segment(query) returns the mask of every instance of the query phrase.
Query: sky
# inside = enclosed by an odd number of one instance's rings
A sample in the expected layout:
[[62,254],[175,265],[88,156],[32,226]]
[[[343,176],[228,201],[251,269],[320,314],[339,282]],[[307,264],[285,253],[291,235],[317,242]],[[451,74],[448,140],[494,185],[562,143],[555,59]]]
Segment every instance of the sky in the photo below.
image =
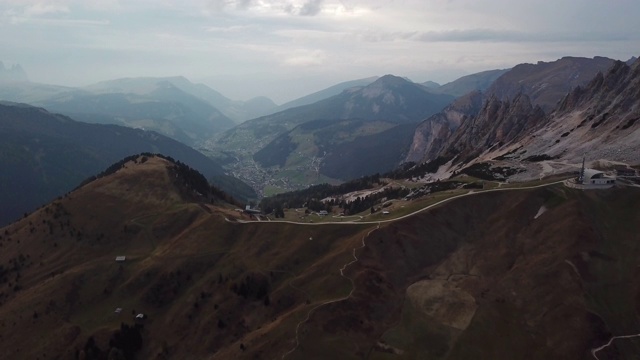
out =
[[99,81],[125,77],[182,75],[194,82],[203,82],[231,99],[244,100],[257,96],[266,96],[280,104],[344,81],[389,74],[407,77],[415,82],[434,81],[443,84],[464,75],[486,70],[508,68],[520,63],[555,60],[564,56],[603,56],[624,60],[640,54],[640,1],[633,0],[336,0],[51,0],[0,0],[0,60],[6,65],[19,63],[34,82],[82,87]]

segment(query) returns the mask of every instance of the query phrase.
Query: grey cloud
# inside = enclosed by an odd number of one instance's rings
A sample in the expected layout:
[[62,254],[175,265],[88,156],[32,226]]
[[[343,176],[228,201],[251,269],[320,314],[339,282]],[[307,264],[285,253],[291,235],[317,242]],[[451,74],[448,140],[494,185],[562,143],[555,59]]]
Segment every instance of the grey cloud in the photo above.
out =
[[227,0],[210,0],[207,2],[207,6],[208,10],[218,12],[222,12],[225,8],[227,4]]
[[248,9],[254,2],[254,0],[238,0],[236,3],[236,7],[239,9]]
[[304,16],[314,16],[320,13],[322,9],[323,0],[309,0],[305,3],[304,3],[299,12],[299,15]]
[[295,11],[294,5],[289,3],[284,6],[283,11],[288,14],[293,14]]

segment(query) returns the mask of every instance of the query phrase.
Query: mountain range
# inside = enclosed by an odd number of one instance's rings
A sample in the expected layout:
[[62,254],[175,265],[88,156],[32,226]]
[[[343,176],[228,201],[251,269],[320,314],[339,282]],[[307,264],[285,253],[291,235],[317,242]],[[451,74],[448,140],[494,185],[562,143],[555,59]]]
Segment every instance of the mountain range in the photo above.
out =
[[292,108],[312,104],[340,94],[344,91],[353,88],[357,88],[367,86],[375,81],[380,77],[370,77],[368,78],[360,79],[343,82],[329,87],[327,88],[285,103],[277,107],[277,112],[283,111]]
[[157,133],[127,128],[123,126],[91,124],[75,121],[65,116],[50,113],[43,109],[25,105],[4,102],[0,104],[0,166],[3,170],[0,175],[0,201],[3,205],[0,209],[0,224],[4,225],[43,204],[70,191],[86,179],[97,174],[111,164],[125,157],[143,152],[160,153],[170,156],[199,170],[213,183],[243,200],[255,198],[255,193],[240,181],[227,176],[221,166],[200,153],[181,143]]
[[7,101],[26,103],[66,115],[84,122],[121,125],[134,128],[153,130],[192,146],[197,146],[210,138],[217,133],[232,127],[238,122],[268,113],[277,106],[267,98],[257,98],[244,102],[231,100],[205,85],[192,83],[184,77],[146,78],[128,78],[102,82],[82,88],[75,88],[29,82],[25,78],[7,82],[0,82],[0,99]]
[[[388,171],[405,162],[423,163],[439,158],[466,164],[487,150],[491,153],[541,125],[571,89],[584,86],[599,73],[606,72],[615,60],[601,57],[589,58],[564,57],[556,61],[521,64],[509,69],[487,71],[466,76],[444,85],[428,82],[424,86],[393,75],[345,82],[278,107],[267,99],[257,98],[248,102],[232,101],[207,86],[192,83],[183,77],[149,78],[127,78],[103,82],[80,89],[13,81],[0,86],[0,95],[9,99],[24,99],[85,122],[114,124],[156,131],[199,149],[223,164],[228,171],[245,180],[261,193],[272,193],[324,182],[334,183],[369,174]],[[227,114],[239,119],[272,110],[278,112],[246,121],[237,126]]]
[[[566,57],[556,61],[517,65],[510,69],[472,75],[452,85],[418,84],[390,74],[359,85],[343,84],[300,101],[302,105],[247,121],[228,130],[201,128],[211,116],[227,116],[204,97],[216,94],[178,79],[123,79],[83,89],[29,85],[21,80],[1,89],[5,93],[82,108],[81,98],[101,121],[151,118],[197,145],[218,162],[186,145],[155,132],[114,125],[85,123],[26,104],[0,102],[0,295],[0,350],[9,359],[382,359],[634,359],[640,352],[639,203],[640,137],[640,62]],[[600,170],[622,169],[630,178],[619,177],[613,188],[581,190],[571,185],[582,163]],[[263,199],[259,208],[242,208],[228,193],[247,202],[257,195],[234,177],[244,178],[264,195],[316,183],[306,190]],[[321,182],[344,182],[335,187]]]
[[511,69],[499,69],[495,70],[490,70],[464,76],[453,81],[440,86],[431,86],[432,89],[440,93],[452,95],[458,97],[462,96],[474,91],[484,91],[492,85],[495,81],[495,80]]
[[[452,160],[451,169],[458,169],[478,161],[490,161],[506,154],[510,158],[521,160],[530,156],[543,155],[571,162],[564,165],[564,171],[569,171],[579,163],[583,155],[587,155],[595,160],[599,158],[632,163],[636,160],[634,156],[614,156],[608,142],[615,143],[621,154],[633,153],[637,143],[633,119],[636,115],[631,104],[636,102],[635,94],[637,80],[633,79],[637,62],[630,67],[622,62],[597,57],[593,59],[575,58],[563,58],[551,63],[545,63],[518,65],[500,77],[482,94],[475,95],[475,102],[461,97],[443,112],[427,119],[418,126],[409,154],[405,160],[420,163],[431,161],[437,158]],[[613,132],[605,126],[596,130],[598,124],[585,133],[586,129],[581,129],[589,120],[597,117],[608,118],[608,107],[615,108],[619,119],[613,126],[618,126],[618,132]],[[526,166],[522,162],[510,164],[534,178],[545,171],[537,166]],[[584,89],[591,89],[588,103],[573,101]],[[607,78],[607,86],[598,88],[603,94],[596,96],[593,89]],[[589,78],[575,75],[578,67],[582,74],[594,74]],[[447,131],[443,132],[432,124],[444,124]],[[611,64],[605,71],[599,70],[607,64]],[[553,102],[558,105],[548,110]]]
[[240,123],[246,120],[252,119],[274,111],[277,106],[273,101],[266,97],[258,97],[245,101],[235,101],[228,98],[217,91],[203,84],[195,84],[184,77],[180,76],[174,77],[157,77],[125,78],[101,82],[86,87],[87,90],[98,93],[132,93],[140,95],[152,94],[160,84],[170,84],[183,92],[191,95],[207,103],[215,108],[227,117],[236,123]]
[[[492,147],[500,147],[539,126],[569,91],[579,86],[584,86],[598,74],[607,71],[616,61],[603,57],[585,58],[565,57],[555,61],[518,65],[510,69],[488,71],[467,76],[441,86],[432,82],[426,87],[392,75],[382,77],[363,87],[351,87],[330,98],[246,122],[220,135],[205,146],[236,175],[246,179],[258,190],[267,188],[271,191],[294,189],[321,182],[335,182],[378,172],[388,171],[405,162],[423,163],[439,158],[449,160],[456,156],[456,162],[467,164],[479,154]],[[436,94],[445,95],[454,94],[458,98],[448,97],[430,108],[424,99],[434,99]],[[391,123],[406,123],[404,127],[391,130]],[[378,120],[363,130],[362,121]],[[434,113],[435,108],[443,109]],[[299,126],[309,122],[306,127]]]
[[[268,173],[275,184],[268,185],[288,189],[299,188],[314,183],[343,180],[394,167],[406,154],[413,126],[426,117],[439,111],[453,100],[454,96],[435,93],[423,86],[392,75],[386,75],[365,86],[348,88],[339,94],[312,104],[297,107],[245,122],[222,134],[206,145],[220,161],[229,160],[229,166],[236,175],[246,179],[257,189],[264,188],[263,174],[254,172],[258,167]],[[351,156],[354,163],[375,165],[359,167],[357,171],[341,171],[347,156]],[[385,154],[386,161],[375,162],[371,150],[376,154]],[[290,179],[293,171],[303,175],[283,184],[281,179]],[[385,139],[398,146],[383,146]],[[391,129],[397,126],[403,126],[397,129]]]

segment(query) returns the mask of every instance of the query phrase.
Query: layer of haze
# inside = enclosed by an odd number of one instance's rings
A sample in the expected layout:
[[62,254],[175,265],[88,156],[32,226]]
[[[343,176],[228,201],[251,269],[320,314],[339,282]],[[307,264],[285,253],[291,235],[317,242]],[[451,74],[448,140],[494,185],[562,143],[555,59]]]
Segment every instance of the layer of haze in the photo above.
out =
[[555,60],[563,56],[604,56],[624,60],[640,53],[640,2],[636,0],[560,0],[549,2],[534,0],[276,0],[272,1],[250,0],[59,0],[0,0],[0,58],[5,64],[20,63],[32,81],[62,85],[81,86],[103,80],[125,77],[183,75],[196,82],[203,82],[231,98],[244,100],[259,95],[268,96],[279,104],[342,81],[390,73],[421,82],[428,80],[444,83],[466,74],[485,70],[510,67],[518,63]]

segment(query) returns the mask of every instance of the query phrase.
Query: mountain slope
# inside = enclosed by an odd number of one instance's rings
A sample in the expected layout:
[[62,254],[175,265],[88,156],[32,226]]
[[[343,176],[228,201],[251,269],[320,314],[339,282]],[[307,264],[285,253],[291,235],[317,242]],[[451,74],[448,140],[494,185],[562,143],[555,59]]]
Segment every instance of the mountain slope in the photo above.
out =
[[[494,192],[463,197],[395,222],[314,225],[271,222],[239,223],[232,207],[192,203],[170,162],[153,157],[145,162],[130,162],[115,173],[92,182],[0,231],[2,273],[0,317],[3,330],[0,345],[9,358],[64,357],[114,354],[127,350],[141,358],[214,358],[218,359],[255,358],[369,358],[484,359],[585,359],[614,335],[638,333],[639,284],[636,268],[640,241],[635,224],[640,221],[638,188],[583,192],[556,185],[546,188]],[[603,357],[631,358],[640,351],[640,343],[632,339],[615,342],[597,354]],[[137,312],[148,316],[135,326]],[[113,261],[117,255],[127,255],[123,263]]]
[[524,134],[545,121],[545,114],[539,106],[533,106],[529,98],[525,94],[520,94],[511,101],[500,101],[496,97],[492,97],[485,102],[479,113],[475,116],[467,118],[460,126],[448,139],[439,155],[448,158],[459,156],[458,161],[467,162],[473,159],[489,148],[498,148]]
[[508,71],[510,69],[498,69],[496,70],[490,70],[464,76],[460,78],[436,88],[435,90],[440,93],[452,95],[458,97],[474,91],[484,91],[492,85],[494,81]]
[[[307,173],[310,180],[313,175],[324,175],[327,179],[347,180],[376,173],[383,173],[394,169],[406,154],[413,133],[415,129],[415,124],[396,125],[390,122],[355,120],[318,120],[305,123],[282,135],[254,154],[253,159],[264,168],[279,167],[271,170],[273,182],[286,181],[294,185],[291,178]],[[320,183],[322,179],[318,178],[311,183]],[[295,188],[302,187],[305,183],[298,183]]]
[[435,159],[445,145],[447,141],[460,125],[470,118],[476,116],[481,109],[483,100],[482,93],[475,91],[460,97],[442,111],[433,115],[419,124],[413,135],[411,146],[405,159],[405,162],[413,162],[420,163],[426,160]]
[[277,111],[283,111],[292,108],[312,104],[321,101],[339,94],[348,89],[358,87],[363,87],[372,83],[378,79],[378,77],[371,77],[369,78],[359,79],[340,83],[314,93],[302,97],[278,106]]
[[130,93],[78,94],[55,96],[39,103],[45,108],[87,121],[108,117],[113,119],[109,123],[116,122],[122,125],[137,128],[145,128],[159,132],[188,144],[196,144],[206,140],[216,133],[234,126],[232,121],[206,102],[184,92],[168,82],[158,82],[146,95],[139,95]]
[[103,93],[133,93],[141,95],[149,94],[154,91],[158,84],[165,83],[169,83],[186,93],[190,94],[207,103],[220,111],[227,117],[236,122],[240,122],[267,114],[275,111],[276,105],[269,99],[265,97],[252,99],[245,102],[232,100],[211,88],[203,84],[195,84],[184,77],[180,76],[174,77],[147,77],[115,79],[94,84],[86,88],[89,91]]
[[[292,160],[287,159],[288,155],[293,155],[298,145],[290,143],[286,134],[301,125],[316,121],[345,121],[352,124],[369,122],[371,126],[364,126],[367,130],[359,133],[359,126],[351,127],[334,127],[335,133],[328,134],[330,127],[322,131],[326,133],[318,137],[320,141],[325,138],[342,138],[332,144],[341,144],[340,151],[327,156],[326,160],[336,163],[344,164],[344,159],[338,159],[333,156],[339,153],[354,154],[361,152],[366,146],[383,152],[387,143],[399,144],[398,148],[391,149],[383,153],[386,159],[395,158],[401,160],[406,151],[404,127],[398,131],[387,131],[392,126],[413,124],[440,110],[452,101],[453,97],[441,94],[434,94],[424,87],[399,77],[387,75],[364,87],[345,90],[340,94],[313,104],[293,108],[274,114],[245,122],[230,130],[208,143],[207,148],[212,151],[212,156],[228,162],[228,168],[236,174],[246,174],[242,177],[255,179],[254,188],[259,190],[271,185],[263,179],[271,177],[274,166],[285,166],[276,170],[289,177],[298,177],[288,165],[304,163],[305,170],[315,166],[316,160],[332,152],[316,149],[301,152],[302,158],[297,152]],[[294,190],[310,184],[335,180],[335,178],[321,178],[305,175],[297,187],[287,187],[286,190]],[[334,174],[339,173],[332,164],[322,168]],[[354,138],[381,133],[367,139],[358,140]],[[390,166],[387,160],[384,166],[372,166],[377,170]],[[349,175],[360,174],[363,168]]]
[[519,64],[495,80],[486,92],[488,96],[495,96],[500,100],[512,99],[520,93],[528,95],[534,105],[540,105],[545,112],[552,110],[563,97],[573,88],[587,83],[599,72],[607,71],[613,64],[614,60],[603,57],[586,58],[574,57],[564,57],[558,60],[550,62],[539,62],[535,64]]
[[227,149],[246,148],[248,139],[256,141],[251,145],[261,147],[271,141],[278,135],[302,123],[314,120],[325,119],[333,120],[354,118],[368,120],[382,120],[403,123],[417,122],[438,111],[453,100],[452,96],[444,95],[434,95],[421,86],[391,75],[387,75],[362,88],[354,88],[344,91],[340,94],[315,103],[290,109],[271,115],[248,121],[222,135],[217,142],[219,146]]
[[[162,153],[181,161],[203,172],[207,178],[224,177],[224,171],[219,165],[200,153],[176,141],[155,133],[111,125],[88,124],[74,121],[67,117],[49,113],[42,109],[23,105],[0,103],[0,149],[0,163],[3,170],[0,176],[0,201],[3,205],[0,210],[0,223],[5,224],[23,214],[46,202],[71,190],[88,177],[94,175],[114,162],[127,156],[143,152]],[[230,190],[229,185],[223,188]]]
[[75,88],[54,85],[35,83],[27,81],[22,81],[20,82],[14,82],[0,83],[0,101],[6,101],[22,103],[37,104],[47,100],[55,96],[73,96],[79,94],[86,94],[86,92]]
[[518,139],[516,143],[527,151],[527,156],[543,155],[575,163],[580,163],[584,155],[593,160],[601,159],[632,164],[640,163],[640,109],[639,105],[640,93],[640,62],[636,61],[631,67],[622,62],[618,61],[604,74],[599,74],[586,86],[576,88],[563,99],[556,110],[548,118],[543,127]]
[[[546,141],[546,147],[553,147],[554,142],[559,143],[569,134],[563,135],[566,130],[560,133],[539,129],[555,122],[553,112],[557,105],[572,88],[586,85],[603,69],[614,63],[612,59],[597,57],[591,59],[566,57],[550,63],[540,62],[536,64],[521,64],[503,74],[487,89],[482,98],[482,111],[475,113],[467,113],[460,126],[453,132],[443,132],[444,139],[438,137],[439,148],[429,147],[438,129],[430,130],[431,119],[427,119],[418,129],[414,137],[414,143],[407,159],[419,162],[426,162],[437,158],[450,159],[456,156],[455,164],[462,165],[473,161],[475,156],[482,155],[477,161],[486,161],[501,157],[505,153],[518,151],[526,157],[539,153],[540,149],[521,149],[520,141],[535,131],[539,131],[540,141]],[[433,117],[434,121],[443,116],[444,113]],[[522,168],[522,164],[511,164],[511,166]],[[594,99],[594,104],[599,100]]]

